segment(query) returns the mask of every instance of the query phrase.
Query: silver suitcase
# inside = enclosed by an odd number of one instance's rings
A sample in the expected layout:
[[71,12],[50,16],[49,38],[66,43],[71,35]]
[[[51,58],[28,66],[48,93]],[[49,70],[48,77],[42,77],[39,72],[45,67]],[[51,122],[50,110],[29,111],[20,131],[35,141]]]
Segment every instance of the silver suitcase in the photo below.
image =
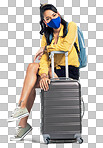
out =
[[[83,101],[81,97],[81,86],[79,82],[80,81],[74,80],[69,78],[68,69],[68,52],[60,51],[52,51],[51,53],[52,63],[51,61],[52,67],[52,76],[49,86],[49,90],[47,91],[41,90],[40,94],[41,102],[41,132],[43,136],[44,142],[47,144],[51,142],[52,143],[58,143],[73,142],[82,143],[83,141],[82,136],[81,138],[82,128],[82,118],[84,111],[82,114],[82,107],[81,109],[82,104],[81,102]],[[65,53],[66,73],[66,78],[62,77],[63,78],[59,77],[59,79],[55,78],[54,77],[54,54],[56,53]],[[83,103],[83,108],[84,106],[84,101]]]

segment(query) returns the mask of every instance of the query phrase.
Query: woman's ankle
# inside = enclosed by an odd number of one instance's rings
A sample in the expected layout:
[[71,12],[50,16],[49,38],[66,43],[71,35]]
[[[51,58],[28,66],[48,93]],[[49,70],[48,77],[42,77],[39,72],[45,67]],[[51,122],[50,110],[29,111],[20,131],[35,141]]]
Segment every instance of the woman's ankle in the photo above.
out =
[[22,126],[20,127],[25,128],[27,124],[28,123],[23,124],[25,123],[21,124],[20,122],[19,126]]
[[24,104],[23,102],[21,105],[21,108],[25,108],[26,106],[25,102]]
[[26,103],[23,101],[22,100],[19,104],[19,105],[21,108],[25,108],[26,107]]

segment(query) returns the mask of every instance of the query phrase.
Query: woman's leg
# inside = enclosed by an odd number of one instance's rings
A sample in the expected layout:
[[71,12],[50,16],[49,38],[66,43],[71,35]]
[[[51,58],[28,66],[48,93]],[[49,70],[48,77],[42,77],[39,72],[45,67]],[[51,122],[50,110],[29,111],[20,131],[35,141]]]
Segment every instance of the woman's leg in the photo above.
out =
[[[35,84],[32,90],[31,91],[31,92],[27,100],[28,100],[27,103],[27,105],[26,105],[29,112],[30,113],[32,107],[36,96],[36,92],[35,88],[40,88],[40,83],[39,85],[40,80],[40,76],[38,76]],[[22,118],[19,123],[20,126],[24,128],[24,126],[25,128],[27,123],[28,117],[29,116]],[[53,77],[52,76],[51,68],[49,68],[49,70],[48,75],[49,73],[49,78]],[[55,74],[57,73],[54,73],[54,77],[59,77]],[[38,65],[35,66],[37,66],[36,69],[38,69]],[[38,73],[38,70],[37,71]],[[35,73],[35,75],[36,75],[36,74]]]
[[[38,70],[39,64],[37,63],[30,63],[28,66],[26,73],[26,74],[23,86],[21,96],[19,102],[20,105],[20,101],[21,103],[21,108],[22,108],[26,107],[28,99],[29,96],[35,84],[37,79],[37,75],[36,74]],[[22,99],[23,101],[22,103],[21,101]]]
[[[39,65],[37,62],[35,65],[36,68],[34,69],[36,69],[34,73],[31,72],[30,71],[31,70],[32,72],[31,68],[29,69],[28,67],[28,73],[29,71],[30,73],[28,74],[32,73],[30,74],[33,75],[36,80],[34,85],[33,88],[32,88],[30,93],[28,97],[26,102],[26,106],[28,110],[29,114],[30,112],[32,107],[36,96],[36,92],[35,88],[39,88],[39,86],[40,76],[37,77],[38,67],[39,69]],[[25,127],[27,123],[28,116],[23,118],[22,118],[19,123],[19,124],[21,127]],[[19,101],[20,102],[22,97],[21,97]],[[26,76],[27,78],[30,76]],[[23,96],[23,93],[22,94]]]
[[[29,114],[30,113],[32,106],[33,106],[36,95],[36,91],[35,88],[33,88],[28,98],[27,105],[26,106],[28,110]],[[22,118],[19,123],[20,126],[24,128],[25,126],[26,128],[27,121],[29,116]],[[39,82],[40,78],[38,77],[37,81]],[[36,86],[36,88],[37,88],[37,87]]]
[[[49,75],[49,78],[52,78],[52,68],[50,66],[49,70],[49,74],[48,72]],[[58,76],[54,71],[54,78],[58,78]]]

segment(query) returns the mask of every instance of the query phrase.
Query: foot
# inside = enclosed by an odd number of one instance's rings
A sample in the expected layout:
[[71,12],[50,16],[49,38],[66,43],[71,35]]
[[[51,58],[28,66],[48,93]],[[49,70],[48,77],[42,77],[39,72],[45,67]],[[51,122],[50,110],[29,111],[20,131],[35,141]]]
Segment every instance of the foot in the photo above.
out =
[[16,135],[15,133],[14,137],[10,137],[10,140],[13,141],[18,141],[23,139],[33,128],[27,123],[26,127],[24,128],[20,127],[22,126],[17,126],[16,129]]
[[12,115],[6,120],[9,122],[11,122],[25,117],[29,115],[29,113],[26,107],[24,108],[19,107],[21,106],[17,106],[12,113]]

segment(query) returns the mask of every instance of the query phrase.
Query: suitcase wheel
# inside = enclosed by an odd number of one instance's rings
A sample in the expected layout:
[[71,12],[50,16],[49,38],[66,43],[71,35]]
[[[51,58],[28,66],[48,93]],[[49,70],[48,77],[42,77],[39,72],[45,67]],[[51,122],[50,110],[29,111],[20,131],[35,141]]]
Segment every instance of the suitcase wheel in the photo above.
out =
[[77,139],[77,143],[82,144],[83,143],[83,139],[80,137],[78,138]]
[[44,142],[47,144],[51,143],[50,142],[49,140],[51,139],[48,137],[46,138],[44,138]]

